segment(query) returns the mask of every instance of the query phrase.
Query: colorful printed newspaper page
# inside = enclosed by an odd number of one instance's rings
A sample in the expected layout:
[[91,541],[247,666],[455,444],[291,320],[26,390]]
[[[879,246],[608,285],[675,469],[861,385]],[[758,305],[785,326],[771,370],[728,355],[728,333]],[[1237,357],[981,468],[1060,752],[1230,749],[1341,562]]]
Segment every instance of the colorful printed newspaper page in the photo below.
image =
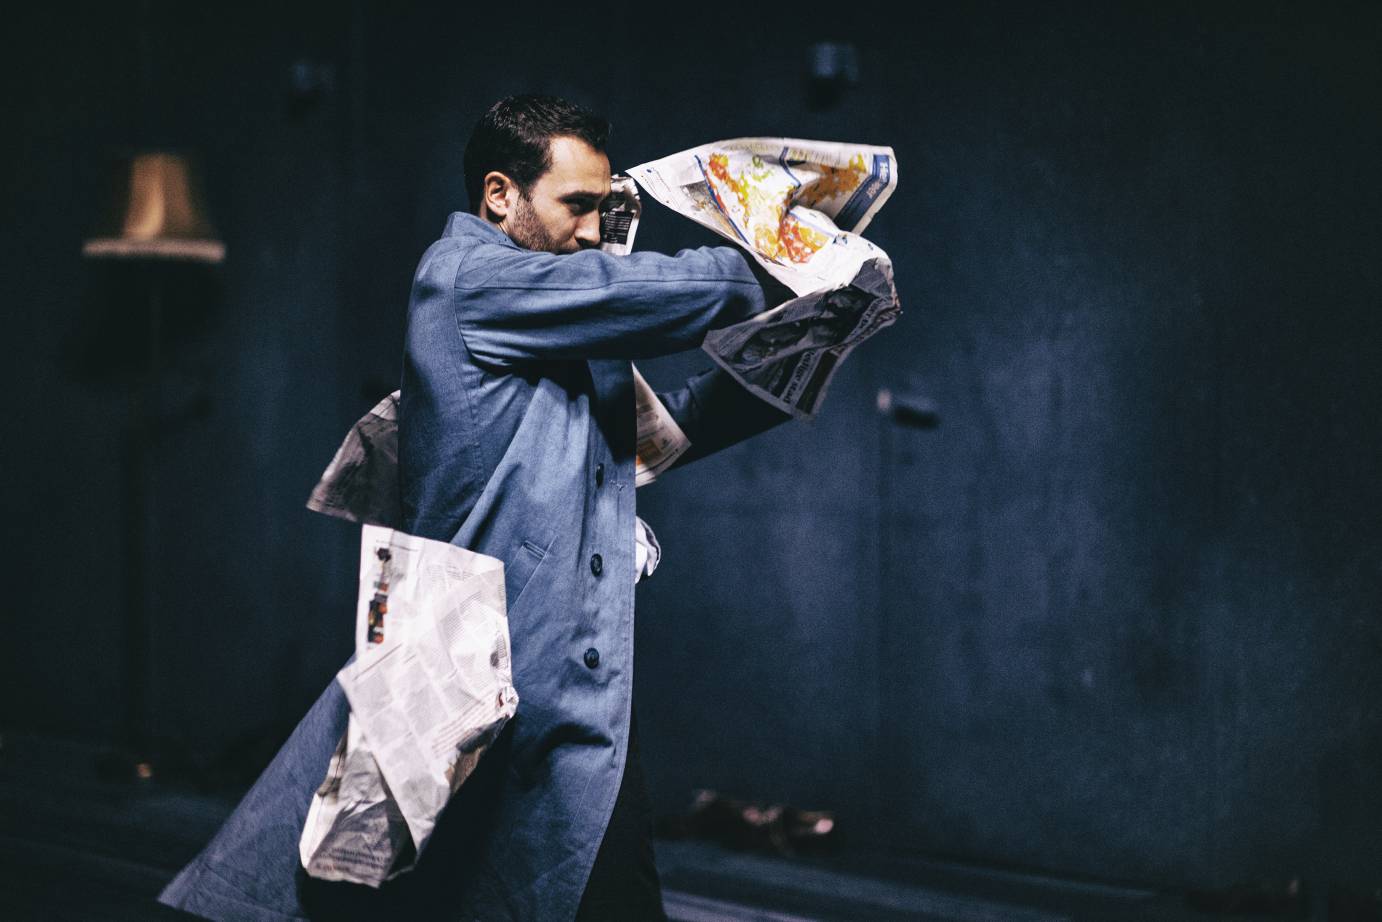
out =
[[741,138],[707,144],[632,168],[628,172],[642,188],[661,203],[745,248],[775,277],[799,295],[847,283],[868,259],[888,259],[883,251],[859,236],[897,187],[897,162],[890,147],[779,138]]
[[900,312],[888,254],[860,235],[897,186],[897,164],[892,148],[784,138],[741,138],[703,145],[628,170],[643,189],[663,204],[745,248],[766,270],[800,297],[741,323],[709,334],[702,348],[744,387],[772,405],[799,418],[812,418],[823,402],[829,382],[851,350],[896,319]]

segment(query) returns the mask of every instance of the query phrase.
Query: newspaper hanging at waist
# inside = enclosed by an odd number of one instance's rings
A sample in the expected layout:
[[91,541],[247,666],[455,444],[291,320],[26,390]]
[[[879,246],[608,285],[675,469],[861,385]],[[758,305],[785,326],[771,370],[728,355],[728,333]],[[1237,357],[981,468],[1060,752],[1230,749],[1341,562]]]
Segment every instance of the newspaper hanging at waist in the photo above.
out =
[[326,777],[313,797],[300,841],[300,859],[305,870],[314,877],[374,886],[412,868],[427,844],[439,814],[516,710],[504,592],[503,563],[496,558],[376,525],[362,526],[356,628],[356,655],[336,676],[350,703],[348,727],[329,763]]

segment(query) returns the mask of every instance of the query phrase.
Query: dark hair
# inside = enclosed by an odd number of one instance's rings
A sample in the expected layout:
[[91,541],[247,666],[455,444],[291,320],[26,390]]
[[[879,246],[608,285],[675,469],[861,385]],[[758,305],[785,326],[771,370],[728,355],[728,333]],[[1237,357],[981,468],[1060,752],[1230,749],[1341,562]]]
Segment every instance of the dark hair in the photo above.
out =
[[492,171],[499,171],[510,177],[524,192],[551,167],[550,140],[557,136],[570,136],[581,139],[597,150],[604,152],[611,126],[606,119],[581,106],[555,96],[526,94],[507,97],[494,104],[476,123],[464,153],[464,179],[472,213],[479,213],[484,175]]

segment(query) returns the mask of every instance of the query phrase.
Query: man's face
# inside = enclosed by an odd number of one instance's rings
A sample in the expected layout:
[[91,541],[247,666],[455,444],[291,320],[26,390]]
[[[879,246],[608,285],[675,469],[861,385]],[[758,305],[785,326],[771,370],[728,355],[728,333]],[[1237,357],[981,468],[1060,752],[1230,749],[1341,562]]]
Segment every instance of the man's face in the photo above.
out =
[[610,165],[607,156],[580,139],[559,135],[550,141],[551,167],[523,193],[518,195],[504,229],[517,244],[528,249],[561,254],[599,246],[600,241],[599,208],[611,189]]

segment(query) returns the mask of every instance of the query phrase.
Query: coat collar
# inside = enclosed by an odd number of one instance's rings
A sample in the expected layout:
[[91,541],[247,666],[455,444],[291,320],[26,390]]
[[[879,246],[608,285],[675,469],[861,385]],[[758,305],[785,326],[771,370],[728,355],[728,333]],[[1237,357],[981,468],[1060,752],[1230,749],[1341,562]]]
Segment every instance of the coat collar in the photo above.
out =
[[466,212],[455,212],[449,216],[444,235],[448,237],[477,237],[487,241],[507,244],[511,246],[517,246],[503,231],[477,216]]

